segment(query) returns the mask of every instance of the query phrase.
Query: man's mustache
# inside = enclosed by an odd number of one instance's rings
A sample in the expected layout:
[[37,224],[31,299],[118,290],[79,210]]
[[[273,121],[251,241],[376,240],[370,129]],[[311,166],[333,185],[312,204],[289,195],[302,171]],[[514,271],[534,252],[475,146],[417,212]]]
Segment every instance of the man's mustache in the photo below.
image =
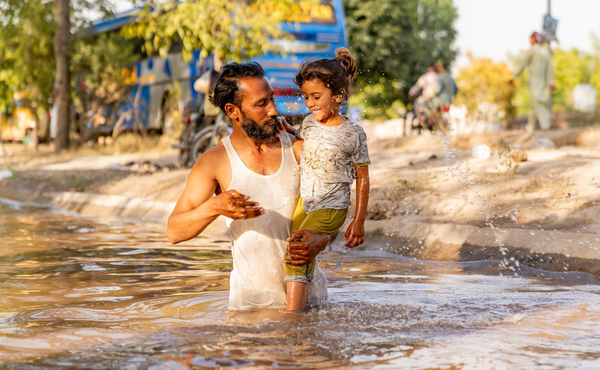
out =
[[266,121],[264,125],[270,124],[274,124],[273,125],[277,124],[277,116],[271,116],[271,118]]

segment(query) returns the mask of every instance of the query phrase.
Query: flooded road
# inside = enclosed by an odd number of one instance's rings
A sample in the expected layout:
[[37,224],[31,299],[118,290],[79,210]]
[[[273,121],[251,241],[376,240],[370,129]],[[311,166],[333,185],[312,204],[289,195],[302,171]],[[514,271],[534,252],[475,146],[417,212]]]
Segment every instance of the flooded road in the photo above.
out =
[[596,277],[582,273],[551,273],[501,261],[457,263],[434,263],[417,261],[378,251],[347,251],[335,248],[323,254],[320,263],[327,276],[330,300],[326,306],[295,316],[272,310],[256,312],[228,312],[228,278],[232,265],[228,242],[199,238],[185,245],[172,246],[166,241],[163,226],[124,221],[120,219],[83,216],[51,208],[0,200],[0,368],[21,369],[145,369],[258,368],[445,369],[507,369],[528,368],[551,369],[600,369],[600,286]]

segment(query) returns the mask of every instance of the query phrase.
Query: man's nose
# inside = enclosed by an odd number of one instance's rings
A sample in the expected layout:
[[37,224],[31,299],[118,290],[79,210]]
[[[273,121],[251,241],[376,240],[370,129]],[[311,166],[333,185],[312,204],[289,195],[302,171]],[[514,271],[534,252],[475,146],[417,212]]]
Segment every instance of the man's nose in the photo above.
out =
[[278,115],[278,111],[276,106],[275,101],[270,101],[267,107],[267,115],[270,116],[276,116]]

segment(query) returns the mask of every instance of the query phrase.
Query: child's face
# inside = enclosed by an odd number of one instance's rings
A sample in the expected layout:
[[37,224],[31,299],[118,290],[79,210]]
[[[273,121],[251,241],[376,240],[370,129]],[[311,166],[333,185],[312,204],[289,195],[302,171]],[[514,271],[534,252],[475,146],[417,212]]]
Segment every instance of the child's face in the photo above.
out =
[[301,88],[305,99],[305,103],[313,115],[319,122],[323,123],[340,114],[339,107],[344,97],[340,95],[334,96],[331,89],[325,86],[321,80],[314,79],[316,80],[307,81],[302,84]]

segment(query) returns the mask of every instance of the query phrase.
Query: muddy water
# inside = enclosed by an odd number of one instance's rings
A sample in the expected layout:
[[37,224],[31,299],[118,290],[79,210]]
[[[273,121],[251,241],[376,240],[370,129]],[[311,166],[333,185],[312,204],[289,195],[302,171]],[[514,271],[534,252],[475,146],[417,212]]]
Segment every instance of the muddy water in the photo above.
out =
[[0,205],[0,367],[19,369],[188,369],[228,367],[272,368],[433,369],[600,368],[600,286],[595,276],[579,273],[550,273],[500,261],[460,263],[431,263],[416,261],[376,251],[348,252],[341,249],[325,252],[320,262],[329,280],[330,301],[326,306],[295,316],[272,310],[242,313],[227,311],[228,275],[232,265],[227,242],[199,238],[183,246],[168,245],[162,227],[114,219],[83,216],[45,207],[2,201]]

